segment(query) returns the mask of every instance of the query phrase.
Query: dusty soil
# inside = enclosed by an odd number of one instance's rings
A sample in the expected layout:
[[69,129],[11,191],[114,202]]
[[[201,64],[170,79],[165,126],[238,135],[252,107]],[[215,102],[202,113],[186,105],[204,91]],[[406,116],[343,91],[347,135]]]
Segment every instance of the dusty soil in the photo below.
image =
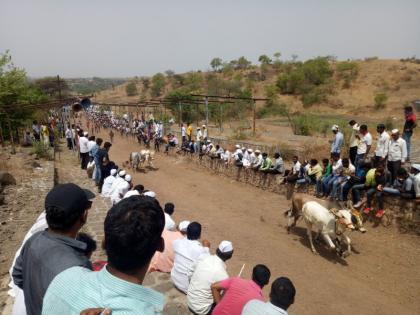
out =
[[[229,275],[236,276],[245,263],[243,277],[250,277],[252,267],[258,263],[266,264],[272,271],[272,280],[279,276],[289,276],[295,284],[297,289],[296,303],[290,310],[290,314],[416,314],[420,308],[420,301],[417,296],[420,291],[420,251],[417,236],[403,235],[392,229],[377,228],[367,225],[368,233],[364,234],[355,233],[351,236],[354,243],[354,253],[344,261],[318,246],[321,255],[312,255],[302,221],[291,235],[285,232],[286,219],[281,214],[288,208],[289,203],[283,196],[251,187],[223,177],[206,172],[172,153],[172,156],[156,155],[155,165],[160,169],[155,171],[139,172],[134,175],[134,184],[140,183],[156,192],[161,203],[175,202],[176,208],[174,216],[177,222],[187,219],[199,221],[203,226],[203,236],[211,241],[213,251],[221,240],[226,239],[233,241],[235,249],[234,257],[228,263]],[[111,152],[112,158],[120,165],[127,159],[130,151],[136,150],[138,146],[134,141],[116,136]],[[265,290],[266,298],[269,291],[268,286]]]

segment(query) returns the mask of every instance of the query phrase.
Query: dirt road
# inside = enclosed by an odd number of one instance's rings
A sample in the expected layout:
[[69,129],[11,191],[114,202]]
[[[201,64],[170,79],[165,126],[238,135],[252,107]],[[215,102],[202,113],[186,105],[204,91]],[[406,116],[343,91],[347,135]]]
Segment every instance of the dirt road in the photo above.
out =
[[[134,174],[134,184],[142,183],[148,189],[155,191],[161,203],[174,202],[176,207],[174,216],[177,222],[186,219],[199,221],[203,226],[203,236],[211,241],[213,251],[221,240],[226,239],[233,241],[235,249],[234,257],[227,263],[229,275],[236,276],[245,263],[244,277],[250,277],[252,267],[258,263],[266,264],[272,271],[272,280],[279,276],[289,276],[295,284],[297,289],[296,303],[289,311],[293,314],[418,314],[420,307],[418,296],[420,292],[420,250],[418,236],[402,235],[391,229],[367,227],[368,233],[362,235],[356,231],[352,236],[355,252],[344,261],[320,248],[320,255],[313,255],[309,249],[302,221],[291,235],[285,232],[286,219],[281,215],[288,206],[288,202],[283,196],[268,192],[209,173],[173,154],[168,157],[158,153],[154,162],[160,170]],[[109,155],[120,165],[128,158],[129,152],[140,148],[133,140],[116,136]],[[269,291],[268,286],[265,290],[266,298]],[[103,134],[104,139],[109,138]]]

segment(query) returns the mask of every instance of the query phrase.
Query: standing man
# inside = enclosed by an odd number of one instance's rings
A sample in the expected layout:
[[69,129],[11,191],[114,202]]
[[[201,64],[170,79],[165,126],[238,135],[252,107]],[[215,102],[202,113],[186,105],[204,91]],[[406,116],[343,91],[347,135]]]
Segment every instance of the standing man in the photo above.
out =
[[369,134],[367,125],[361,125],[359,130],[359,134],[355,137],[359,140],[357,149],[357,153],[355,161],[355,166],[357,170],[361,165],[367,158],[372,144],[372,137],[370,133]]
[[184,144],[185,143],[187,138],[186,135],[186,129],[184,125],[185,124],[181,124],[181,128],[182,144]]
[[413,181],[415,197],[416,201],[420,201],[420,164],[413,164],[410,171],[413,175]]
[[87,220],[88,210],[93,202],[89,201],[95,196],[92,192],[85,190],[74,184],[69,183],[55,186],[46,196],[45,203],[46,220],[48,225],[48,229],[36,233],[26,241],[16,262],[12,274],[14,283],[24,291],[26,310],[28,315],[37,315],[41,314],[44,296],[51,281],[61,272],[71,267],[79,266],[91,269],[91,264],[85,254],[86,244],[76,240],[76,236]]
[[388,152],[390,137],[386,130],[386,128],[384,124],[379,124],[377,127],[377,131],[379,135],[375,152],[374,165],[374,167],[378,167],[382,162],[383,166],[388,154]]
[[344,138],[343,134],[339,131],[339,126],[337,125],[333,125],[332,127],[332,131],[334,135],[331,146],[331,155],[335,153],[336,153],[340,154],[344,142]]
[[356,135],[359,131],[359,126],[355,120],[350,120],[349,123],[349,125],[351,129],[351,133],[349,143],[349,157],[352,164],[355,165],[355,161],[357,153],[358,141],[358,140],[356,137]]
[[404,130],[402,136],[405,141],[406,141],[407,149],[407,161],[411,160],[410,159],[411,142],[411,138],[413,133],[413,129],[417,126],[416,121],[416,116],[413,110],[412,106],[406,106],[404,109],[405,119]]
[[81,162],[81,167],[82,169],[86,169],[89,161],[89,149],[88,145],[89,141],[87,137],[88,136],[88,132],[85,131],[79,138],[79,146]]
[[391,139],[389,143],[388,156],[388,169],[391,175],[391,184],[396,180],[397,174],[398,169],[400,169],[402,164],[404,164],[407,158],[407,148],[406,141],[400,137],[399,130],[397,129],[393,129],[391,135]]
[[189,143],[190,141],[191,143],[192,137],[193,128],[191,123],[189,123],[187,128],[186,132],[188,139]]
[[35,138],[35,141],[40,141],[40,127],[37,121],[35,121],[37,120],[33,121],[32,129],[34,138]]
[[71,129],[70,130],[70,125],[67,125],[67,127],[65,131],[65,135],[67,143],[67,146],[69,150],[73,150],[74,136]]
[[203,135],[203,139],[204,141],[207,140],[208,136],[208,131],[206,127],[206,125],[202,125],[202,128],[203,132],[202,130]]

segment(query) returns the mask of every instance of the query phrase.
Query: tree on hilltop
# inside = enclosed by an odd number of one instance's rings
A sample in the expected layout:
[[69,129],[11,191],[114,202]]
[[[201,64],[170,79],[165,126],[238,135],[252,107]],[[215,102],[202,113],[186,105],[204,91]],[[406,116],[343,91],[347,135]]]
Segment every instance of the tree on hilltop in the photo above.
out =
[[222,66],[223,62],[221,58],[213,58],[210,63],[211,66],[214,71],[219,71]]

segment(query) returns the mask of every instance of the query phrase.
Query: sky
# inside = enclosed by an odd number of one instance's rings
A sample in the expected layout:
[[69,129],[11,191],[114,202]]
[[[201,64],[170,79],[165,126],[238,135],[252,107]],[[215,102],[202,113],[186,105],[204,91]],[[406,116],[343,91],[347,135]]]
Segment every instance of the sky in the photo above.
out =
[[26,69],[29,76],[36,77],[59,74],[63,77],[125,77],[149,75],[170,69],[178,73],[194,70],[207,70],[211,59],[217,56],[227,61],[243,56],[256,63],[261,54],[271,55],[280,51],[283,59],[290,59],[294,53],[301,60],[331,54],[341,60],[376,56],[387,59],[414,56],[420,57],[420,0],[226,0],[47,0],[0,0],[0,53],[9,50],[15,64]]

